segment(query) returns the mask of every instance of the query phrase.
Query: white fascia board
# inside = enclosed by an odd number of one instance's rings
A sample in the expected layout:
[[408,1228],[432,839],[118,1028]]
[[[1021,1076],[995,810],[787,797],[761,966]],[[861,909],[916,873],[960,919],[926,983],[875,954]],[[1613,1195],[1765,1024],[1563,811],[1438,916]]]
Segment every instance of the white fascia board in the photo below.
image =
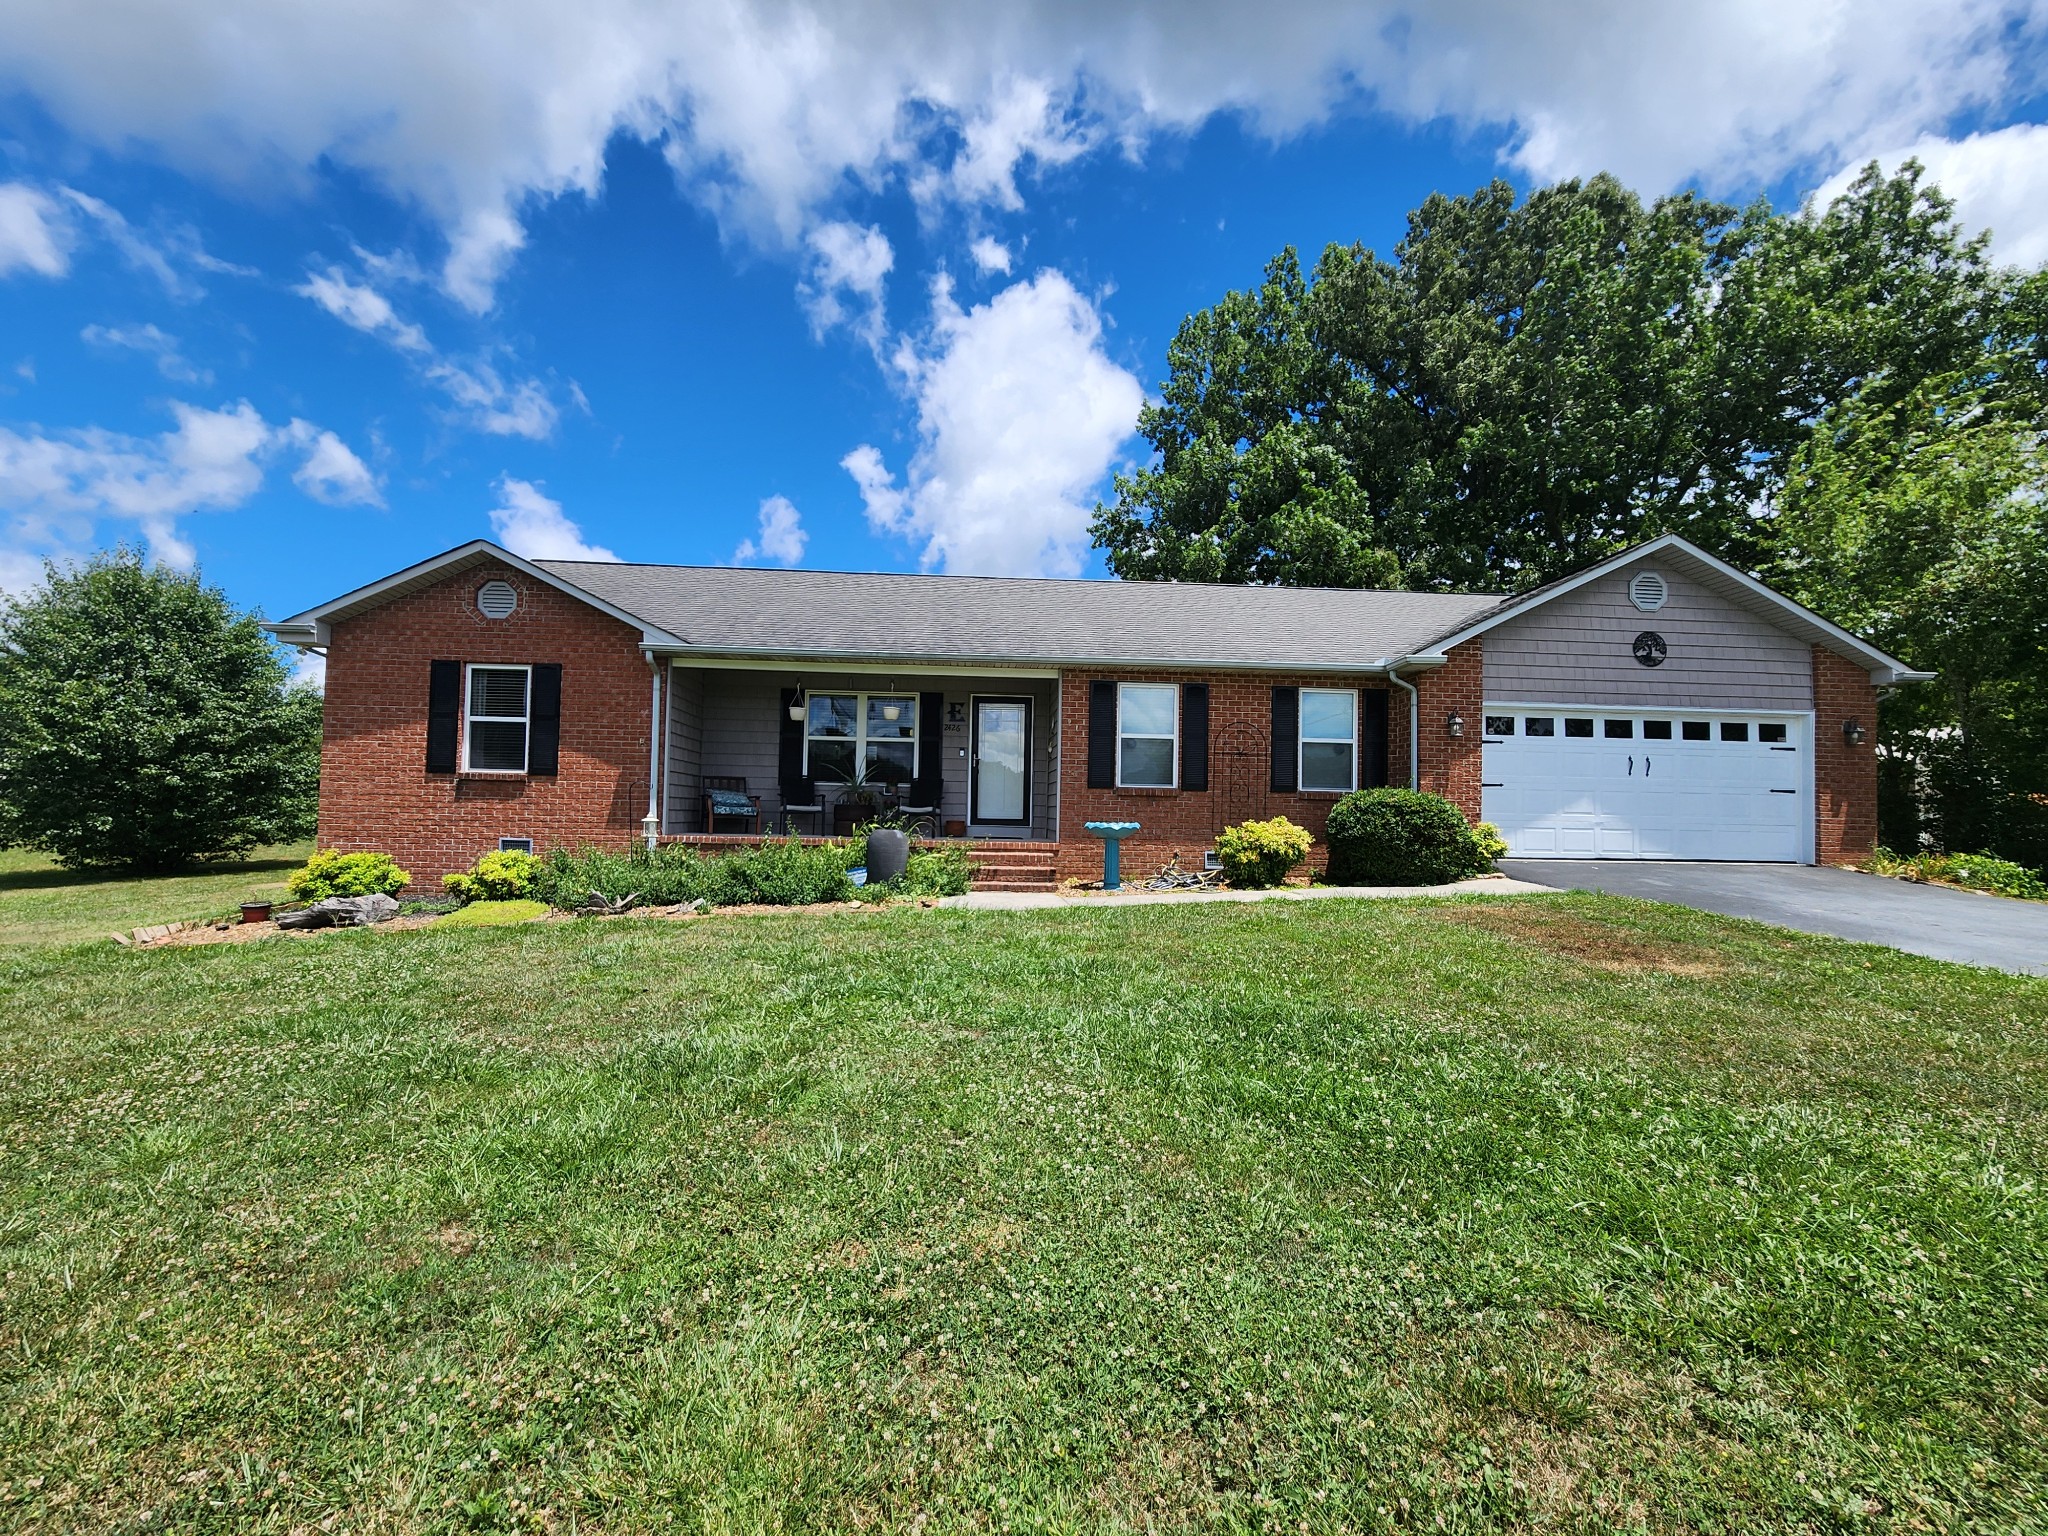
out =
[[329,643],[329,616],[432,576],[437,570],[479,557],[494,558],[536,581],[556,589],[640,632],[642,648],[685,646],[685,641],[665,631],[486,539],[476,539],[286,619],[262,626],[285,643],[302,647]]
[[1431,650],[1440,654],[1509,620],[1527,614],[1620,568],[1665,551],[1674,551],[1697,561],[1775,607],[1820,630],[1840,648],[1856,656],[1881,684],[1931,680],[1937,674],[1917,671],[1808,608],[1676,534],[1667,534],[1608,558],[1521,601],[1514,602],[1436,643]]

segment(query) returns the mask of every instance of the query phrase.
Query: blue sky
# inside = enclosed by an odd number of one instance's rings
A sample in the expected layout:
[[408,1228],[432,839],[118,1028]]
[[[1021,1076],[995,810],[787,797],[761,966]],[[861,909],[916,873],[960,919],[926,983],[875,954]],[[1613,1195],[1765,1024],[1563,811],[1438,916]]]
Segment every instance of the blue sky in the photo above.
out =
[[592,549],[635,560],[1099,575],[1085,538],[1086,508],[1142,447],[1130,430],[1181,316],[1250,281],[1280,246],[1359,240],[1386,250],[1421,197],[1505,176],[1522,186],[1610,168],[1649,195],[1680,185],[1794,201],[1867,158],[1920,153],[2010,260],[2048,260],[2048,135],[2040,94],[2045,2],[1898,3],[1633,5],[1371,4],[943,7],[877,0],[719,8],[592,0],[568,9],[509,0],[486,16],[422,16],[394,0],[70,5],[0,0],[0,589],[31,584],[42,563],[129,538],[224,584],[237,601],[280,615],[479,534],[543,556]]

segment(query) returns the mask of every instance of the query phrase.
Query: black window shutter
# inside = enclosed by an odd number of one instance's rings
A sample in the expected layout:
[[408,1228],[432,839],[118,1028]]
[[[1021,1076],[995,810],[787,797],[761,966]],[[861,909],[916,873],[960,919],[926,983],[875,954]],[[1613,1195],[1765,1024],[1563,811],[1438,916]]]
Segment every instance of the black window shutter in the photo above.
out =
[[918,704],[918,741],[916,779],[913,788],[916,804],[939,807],[943,791],[943,721],[945,702],[942,692],[921,692]]
[[450,774],[456,771],[462,673],[460,662],[451,660],[431,661],[426,751],[426,769],[428,773]]
[[533,776],[556,776],[558,772],[562,679],[562,664],[535,664],[531,670],[530,716],[528,750],[528,775]]
[[1104,681],[1090,682],[1087,757],[1087,788],[1114,788],[1115,782],[1117,683]]
[[1299,688],[1277,686],[1272,689],[1271,762],[1270,788],[1276,792],[1294,792],[1298,787]]
[[1384,689],[1366,689],[1360,691],[1361,709],[1360,737],[1361,743],[1361,788],[1384,788],[1388,781],[1388,691]]
[[[785,803],[807,804],[812,803],[804,791],[809,787],[803,772],[803,756],[805,724],[802,718],[791,720],[789,710],[800,700],[800,690],[787,687],[780,692],[778,760],[778,781]],[[793,794],[801,795],[799,799],[791,800]]]
[[1210,689],[1208,684],[1187,683],[1181,689],[1181,789],[1193,791],[1207,790],[1208,782]]

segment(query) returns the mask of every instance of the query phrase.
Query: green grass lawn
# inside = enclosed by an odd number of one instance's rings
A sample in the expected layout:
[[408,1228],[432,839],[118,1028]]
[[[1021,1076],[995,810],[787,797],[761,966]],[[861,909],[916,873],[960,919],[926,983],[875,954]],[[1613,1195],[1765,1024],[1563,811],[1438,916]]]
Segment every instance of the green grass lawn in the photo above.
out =
[[310,843],[259,851],[248,860],[208,866],[195,873],[140,878],[119,872],[68,870],[41,854],[0,849],[0,945],[70,943],[100,939],[144,925],[218,917],[233,912],[247,899],[285,900],[285,875],[304,861],[313,849]]
[[2048,984],[1593,894],[1539,898],[983,913],[920,909],[375,933],[164,951],[16,946],[0,956],[0,1528],[45,1531],[1609,1531],[2037,1531],[2048,1527]]

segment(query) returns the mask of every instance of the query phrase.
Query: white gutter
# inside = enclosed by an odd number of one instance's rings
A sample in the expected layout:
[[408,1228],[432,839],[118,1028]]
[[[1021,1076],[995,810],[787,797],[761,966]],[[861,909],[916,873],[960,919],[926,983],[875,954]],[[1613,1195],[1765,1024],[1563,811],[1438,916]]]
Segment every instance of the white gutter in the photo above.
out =
[[1398,668],[1405,665],[1430,670],[1447,664],[1448,656],[1438,653],[1425,653],[1398,658],[1385,663],[1385,671],[1390,682],[1406,691],[1409,697],[1408,753],[1409,757],[1409,788],[1419,790],[1419,693],[1414,686],[1399,675]]
[[1409,757],[1409,788],[1419,790],[1419,696],[1415,687],[1402,678],[1397,671],[1390,669],[1387,674],[1389,681],[1407,692],[1409,699],[1408,753]]

